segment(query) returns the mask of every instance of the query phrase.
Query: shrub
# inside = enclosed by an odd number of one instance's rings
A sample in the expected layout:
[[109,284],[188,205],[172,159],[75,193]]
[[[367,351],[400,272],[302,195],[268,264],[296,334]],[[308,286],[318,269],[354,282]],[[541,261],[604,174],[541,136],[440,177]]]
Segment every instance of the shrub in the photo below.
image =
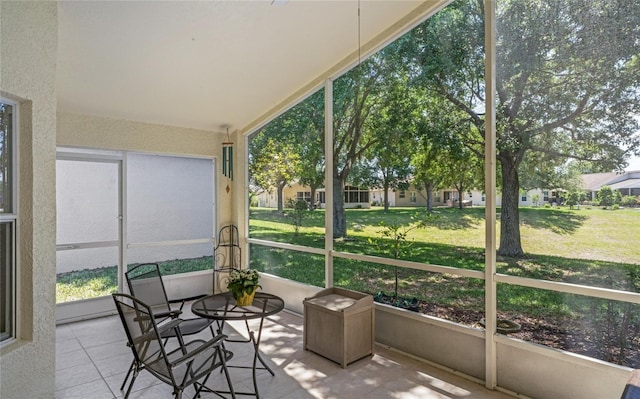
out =
[[624,196],[621,200],[620,205],[625,206],[634,206],[638,205],[638,200],[636,197],[628,195],[629,196]]
[[612,208],[614,210],[618,210],[619,208],[619,203],[618,205],[617,203],[613,205]]
[[532,202],[535,207],[539,206],[540,194],[538,193],[534,193],[532,196]]
[[566,201],[566,204],[569,205],[570,209],[572,209],[578,204],[579,198],[579,193],[575,191],[573,191],[569,193]]
[[601,189],[598,192],[597,196],[599,203],[599,205],[603,206],[605,208],[614,204],[615,200],[615,194],[611,187],[607,185],[605,185],[599,188]]
[[614,204],[620,204],[622,200],[622,195],[620,191],[618,190],[616,190],[614,196]]
[[302,224],[303,219],[307,213],[308,205],[307,201],[300,199],[289,199],[287,202],[287,207],[293,209],[286,215],[292,219],[294,227],[294,232],[295,236],[298,236],[300,228]]

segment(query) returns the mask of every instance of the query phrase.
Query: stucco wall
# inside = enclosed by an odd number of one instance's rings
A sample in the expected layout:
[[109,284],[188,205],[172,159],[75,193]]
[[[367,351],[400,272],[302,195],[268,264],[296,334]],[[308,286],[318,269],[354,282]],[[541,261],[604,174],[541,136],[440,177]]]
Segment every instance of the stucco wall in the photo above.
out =
[[210,131],[154,124],[107,118],[97,116],[66,113],[61,112],[58,116],[58,132],[57,141],[58,145],[76,146],[80,147],[147,152],[200,156],[221,156],[221,142],[227,137],[222,134]]
[[57,2],[16,2],[0,1],[0,90],[3,96],[7,96],[18,103],[19,119],[19,224],[19,318],[19,339],[2,347],[0,354],[0,397],[17,399],[24,398],[54,398],[55,382],[55,162],[56,110],[55,78],[57,46]]

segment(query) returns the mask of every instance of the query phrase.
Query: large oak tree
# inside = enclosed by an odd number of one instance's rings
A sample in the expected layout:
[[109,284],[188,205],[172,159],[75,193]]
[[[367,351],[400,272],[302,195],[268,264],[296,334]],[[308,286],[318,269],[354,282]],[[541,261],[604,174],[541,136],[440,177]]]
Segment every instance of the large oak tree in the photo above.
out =
[[[634,0],[503,0],[497,2],[497,159],[500,165],[502,201],[499,255],[518,256],[523,254],[520,236],[518,207],[520,170],[524,160],[533,154],[545,154],[537,157],[561,164],[570,159],[589,161],[611,169],[623,166],[628,155],[639,150],[638,117],[640,113],[640,8]],[[462,138],[470,149],[480,152],[484,142],[484,3],[480,0],[456,1],[413,30],[403,41],[403,51],[410,62],[416,83],[450,102],[466,114],[465,118],[478,128]]]

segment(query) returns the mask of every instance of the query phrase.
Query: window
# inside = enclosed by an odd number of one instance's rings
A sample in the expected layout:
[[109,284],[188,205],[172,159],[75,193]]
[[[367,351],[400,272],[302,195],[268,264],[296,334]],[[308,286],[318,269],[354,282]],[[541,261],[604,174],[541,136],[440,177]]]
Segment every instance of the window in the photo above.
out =
[[17,176],[16,147],[17,135],[15,130],[16,112],[15,105],[0,98],[0,342],[15,337],[15,311],[16,293],[15,289],[16,263],[16,235],[17,215],[16,202]]
[[310,191],[306,191],[304,192],[298,191],[296,194],[296,200],[303,200],[309,202],[311,201],[311,193]]
[[353,186],[346,186],[345,188],[344,195],[345,203],[369,203],[369,191]]
[[549,194],[548,190],[543,190],[543,200],[544,202],[548,202],[549,200]]
[[127,263],[159,262],[166,274],[171,274],[210,269],[212,265],[214,226],[214,165],[212,159],[164,155],[134,154],[127,155]]
[[521,201],[524,202],[528,201],[527,200],[527,196],[526,195],[522,195],[521,197]]
[[417,202],[417,199],[416,192],[412,191],[411,193],[410,191],[410,202],[415,203]]
[[399,198],[405,198],[406,194],[405,190],[400,190],[399,193]]

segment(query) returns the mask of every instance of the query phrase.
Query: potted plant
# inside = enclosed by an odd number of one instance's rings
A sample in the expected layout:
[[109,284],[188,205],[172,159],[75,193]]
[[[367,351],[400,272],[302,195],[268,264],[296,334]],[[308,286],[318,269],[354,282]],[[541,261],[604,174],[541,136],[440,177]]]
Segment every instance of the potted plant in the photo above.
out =
[[255,270],[248,269],[244,270],[233,270],[229,276],[229,282],[227,286],[228,289],[232,294],[237,303],[238,306],[248,306],[252,304],[255,293],[261,286],[259,283],[259,273]]

